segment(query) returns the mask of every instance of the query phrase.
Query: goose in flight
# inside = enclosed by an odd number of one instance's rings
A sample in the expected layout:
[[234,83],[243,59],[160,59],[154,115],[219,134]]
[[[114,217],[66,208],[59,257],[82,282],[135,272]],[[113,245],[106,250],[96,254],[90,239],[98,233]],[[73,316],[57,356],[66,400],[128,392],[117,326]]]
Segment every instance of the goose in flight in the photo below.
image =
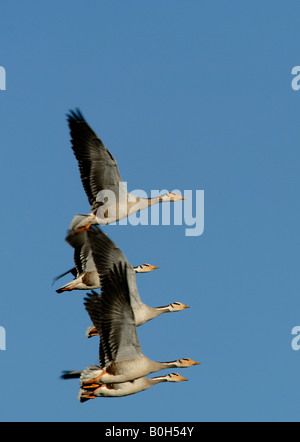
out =
[[[100,280],[101,280],[110,274],[110,270],[116,265],[122,264],[124,268],[126,264],[126,276],[131,306],[133,310],[136,327],[140,326],[162,314],[172,312],[178,312],[188,308],[189,307],[180,302],[174,302],[166,306],[153,308],[143,303],[139,294],[136,282],[136,271],[131,265],[121,250],[117,246],[100,228],[95,227],[86,232],[85,232],[89,238],[90,246],[92,250],[93,259],[99,275]],[[87,330],[87,337],[91,337],[98,334],[96,327],[92,326]]]
[[170,362],[155,362],[146,357],[142,352],[137,333],[136,325],[129,292],[127,273],[127,264],[120,263],[114,264],[108,275],[103,278],[102,283],[102,296],[94,293],[85,298],[85,307],[94,325],[98,330],[100,337],[100,366],[90,366],[81,372],[80,377],[80,385],[83,390],[88,391],[92,388],[96,389],[102,384],[111,384],[127,382],[147,376],[151,373],[170,368],[183,368],[195,365],[199,365],[199,363],[185,358]]
[[[74,279],[57,290],[57,293],[61,293],[66,291],[79,290],[88,290],[101,288],[101,284],[98,272],[95,265],[89,239],[86,231],[82,232],[79,234],[75,234],[71,230],[65,240],[74,248],[74,256],[75,268],[55,278],[56,281],[71,272],[75,278]],[[159,268],[149,264],[144,264],[133,268],[135,273],[148,273]]]
[[165,382],[171,382],[176,383],[189,380],[177,373],[172,373],[165,376],[150,378],[145,377],[137,379],[133,381],[123,383],[113,384],[106,384],[98,385],[97,388],[92,387],[91,389],[87,388],[85,389],[81,388],[79,394],[78,398],[81,403],[85,402],[91,399],[94,399],[98,397],[122,397],[132,395],[146,390],[158,384]]
[[125,218],[148,207],[161,202],[172,202],[185,199],[176,193],[167,193],[161,196],[154,198],[140,198],[135,196],[127,191],[127,185],[123,182],[118,169],[117,163],[111,154],[96,134],[87,123],[79,110],[71,111],[67,116],[71,137],[72,148],[78,162],[82,183],[91,207],[91,212],[87,215],[78,215],[74,217],[70,228],[78,232],[88,230],[91,225],[103,225],[110,224]]

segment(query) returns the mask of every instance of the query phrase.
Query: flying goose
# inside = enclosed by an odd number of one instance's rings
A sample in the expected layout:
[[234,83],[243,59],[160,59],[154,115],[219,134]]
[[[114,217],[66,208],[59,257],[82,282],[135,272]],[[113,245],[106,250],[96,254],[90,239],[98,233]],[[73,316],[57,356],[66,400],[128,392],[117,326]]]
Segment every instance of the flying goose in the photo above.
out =
[[74,217],[70,227],[79,233],[84,230],[88,230],[91,225],[95,224],[104,225],[112,223],[128,217],[128,216],[155,204],[163,202],[171,202],[185,199],[181,196],[174,193],[167,193],[161,196],[154,198],[139,198],[135,196],[127,191],[127,185],[123,182],[118,169],[116,161],[96,134],[87,123],[80,111],[77,108],[75,111],[71,111],[67,116],[71,137],[72,148],[78,162],[82,183],[91,206],[91,212],[87,215],[78,215]]
[[102,279],[102,296],[94,293],[89,295],[85,300],[85,307],[94,325],[98,330],[100,337],[100,366],[90,366],[81,372],[80,377],[80,385],[82,389],[88,391],[92,388],[97,388],[102,384],[111,384],[127,382],[147,376],[151,373],[170,368],[183,368],[195,365],[199,365],[199,363],[185,358],[170,362],[155,362],[146,357],[142,352],[137,333],[136,325],[129,292],[127,272],[127,264],[122,263],[114,264],[108,275]]
[[[133,310],[136,326],[140,326],[162,314],[172,312],[178,312],[188,308],[190,308],[180,302],[175,302],[166,306],[152,308],[142,302],[138,290],[136,282],[136,272],[131,265],[121,250],[117,246],[100,228],[95,227],[90,229],[87,233],[92,251],[93,259],[99,274],[100,280],[109,274],[114,265],[121,263],[125,266],[126,264],[126,275],[129,292],[131,306]],[[87,337],[91,337],[98,334],[94,327],[89,327],[87,333]]]
[[81,387],[78,398],[81,403],[85,402],[91,399],[94,399],[98,397],[122,397],[132,395],[146,390],[157,384],[165,382],[171,382],[176,383],[189,380],[177,373],[172,373],[165,376],[161,376],[152,378],[143,377],[129,382],[114,384],[106,384],[98,385],[97,388],[92,387],[91,389],[88,388],[82,389]]
[[[88,290],[101,288],[101,284],[98,272],[95,265],[89,238],[86,231],[82,232],[79,234],[75,234],[72,231],[67,235],[66,240],[74,249],[74,256],[75,268],[55,278],[56,281],[71,272],[75,278],[71,281],[60,288],[55,292],[60,293],[67,291],[78,290]],[[133,268],[135,273],[148,273],[159,268],[149,264],[144,264]]]

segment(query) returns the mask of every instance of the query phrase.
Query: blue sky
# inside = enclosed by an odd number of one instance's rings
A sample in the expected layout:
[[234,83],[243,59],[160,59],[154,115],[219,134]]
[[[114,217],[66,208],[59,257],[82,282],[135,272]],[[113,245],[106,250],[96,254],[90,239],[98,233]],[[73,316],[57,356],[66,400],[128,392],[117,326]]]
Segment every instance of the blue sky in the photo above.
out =
[[[7,421],[299,421],[299,380],[300,354],[291,349],[291,329],[300,324],[299,271],[299,227],[300,93],[291,88],[292,68],[300,64],[299,1],[227,1],[173,0],[142,2],[137,0],[40,2],[30,1],[1,4],[0,27],[0,65],[6,68],[8,90],[0,91],[1,195],[1,266],[0,326],[6,329],[8,350],[0,352],[0,421]],[[89,319],[83,307],[83,293],[57,295],[51,285],[53,277],[72,266],[72,251],[63,239],[74,213],[87,213],[89,205],[81,184],[76,161],[71,150],[65,113],[77,106],[117,159],[122,177],[128,182],[129,189],[205,190],[205,233],[198,237],[185,237],[185,226],[106,226],[105,231],[121,248],[133,265],[145,262],[160,266],[160,270],[137,278],[143,301],[154,306],[179,300],[192,306],[190,310],[158,318],[138,330],[144,354],[155,360],[173,360],[180,356],[202,361],[201,366],[182,371],[190,383],[160,385],[136,396],[113,400],[100,399],[81,405],[77,400],[78,386],[76,381],[63,382],[59,378],[62,369],[80,369],[97,362],[98,340],[86,340],[84,335]]]

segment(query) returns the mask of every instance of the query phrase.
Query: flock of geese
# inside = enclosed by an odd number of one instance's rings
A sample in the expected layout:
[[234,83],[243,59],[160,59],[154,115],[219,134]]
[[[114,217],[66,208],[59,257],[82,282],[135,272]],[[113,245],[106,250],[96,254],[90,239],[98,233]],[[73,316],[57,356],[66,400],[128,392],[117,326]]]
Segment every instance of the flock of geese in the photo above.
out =
[[[75,290],[91,290],[83,302],[93,324],[85,332],[88,338],[100,335],[100,347],[99,366],[91,365],[84,370],[63,372],[63,379],[79,378],[80,384],[79,401],[83,402],[100,397],[120,397],[135,394],[163,382],[179,382],[188,380],[176,372],[152,378],[146,377],[152,373],[171,368],[183,368],[200,364],[191,359],[185,358],[163,363],[152,361],[143,354],[137,332],[138,327],[164,313],[179,312],[189,307],[177,301],[163,307],[151,307],[143,303],[138,290],[136,280],[136,273],[148,273],[159,268],[149,264],[145,264],[133,267],[122,252],[98,226],[110,224],[157,203],[179,200],[183,197],[173,193],[168,193],[160,197],[149,199],[139,198],[127,192],[127,188],[119,173],[116,161],[85,120],[80,110],[68,113],[68,122],[70,130],[72,147],[78,162],[82,183],[92,208],[88,215],[76,215],[72,221],[66,240],[74,250],[75,267],[56,278],[55,281],[71,273],[74,279],[58,289],[57,294]],[[113,192],[115,199],[107,198],[108,192]],[[101,295],[94,290],[101,289]]]

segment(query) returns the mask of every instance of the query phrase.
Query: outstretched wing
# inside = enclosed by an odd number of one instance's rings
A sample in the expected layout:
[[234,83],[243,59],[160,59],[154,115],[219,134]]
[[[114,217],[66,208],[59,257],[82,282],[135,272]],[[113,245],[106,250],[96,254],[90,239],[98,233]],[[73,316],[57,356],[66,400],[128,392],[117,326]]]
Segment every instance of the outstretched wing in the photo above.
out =
[[75,156],[78,161],[81,178],[82,183],[89,200],[91,207],[95,203],[98,193],[102,190],[112,190],[117,197],[119,190],[119,184],[122,180],[115,160],[111,154],[96,134],[87,123],[80,111],[78,109],[71,111],[67,116],[71,137],[72,146]]
[[101,367],[104,360],[117,363],[136,359],[143,356],[138,338],[133,310],[130,304],[129,290],[127,280],[126,264],[120,263],[118,266],[114,265],[109,275],[104,277],[102,281],[102,296],[94,293],[90,295],[85,301],[85,306],[95,327],[99,333],[101,341],[100,351],[105,355],[100,355],[100,361]]
[[90,246],[92,250],[94,261],[96,267],[101,281],[106,276],[110,274],[110,270],[113,269],[114,265],[118,265],[122,262],[123,268],[126,264],[127,274],[127,283],[129,288],[130,300],[132,308],[134,308],[143,304],[139,294],[136,282],[136,275],[133,268],[123,253],[111,239],[99,228],[96,227],[89,230],[87,234],[90,242]]
[[96,270],[93,258],[89,240],[88,236],[86,231],[77,234],[74,230],[70,230],[65,240],[74,248],[74,260],[77,271],[77,275],[80,275],[85,272],[91,272]]

